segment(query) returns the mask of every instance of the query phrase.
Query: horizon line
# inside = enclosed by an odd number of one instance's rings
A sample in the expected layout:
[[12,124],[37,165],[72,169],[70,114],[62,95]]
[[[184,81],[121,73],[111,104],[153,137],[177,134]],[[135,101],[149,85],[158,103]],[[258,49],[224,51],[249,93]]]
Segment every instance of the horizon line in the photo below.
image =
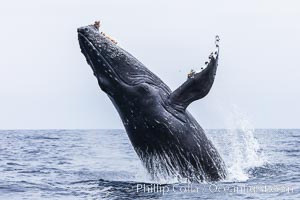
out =
[[[0,128],[0,131],[12,131],[21,130],[19,131],[25,130],[23,131],[29,130],[27,131],[34,130],[125,130],[125,128],[20,128],[10,129],[12,128],[4,129]],[[246,130],[252,130],[250,129],[257,130],[299,130],[300,128],[250,128]],[[205,130],[239,130],[242,128],[205,128],[201,127]]]

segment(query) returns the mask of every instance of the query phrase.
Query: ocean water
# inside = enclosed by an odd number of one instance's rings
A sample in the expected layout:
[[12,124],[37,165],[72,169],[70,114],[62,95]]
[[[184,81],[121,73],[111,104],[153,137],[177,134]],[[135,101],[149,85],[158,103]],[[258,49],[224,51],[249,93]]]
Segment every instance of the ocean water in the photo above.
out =
[[213,142],[222,156],[228,168],[228,176],[226,180],[212,183],[190,183],[182,181],[162,179],[154,181],[150,179],[133,149],[124,130],[18,130],[0,131],[0,199],[79,199],[210,199],[300,199],[300,130],[282,130],[266,129],[262,130],[242,129],[233,129],[231,130],[206,130],[207,135]]

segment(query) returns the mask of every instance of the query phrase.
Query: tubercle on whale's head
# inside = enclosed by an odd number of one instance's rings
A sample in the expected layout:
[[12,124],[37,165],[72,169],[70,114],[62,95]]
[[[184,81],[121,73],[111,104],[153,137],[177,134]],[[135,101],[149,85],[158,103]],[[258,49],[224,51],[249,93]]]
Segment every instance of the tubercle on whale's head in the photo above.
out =
[[77,29],[78,34],[78,38],[81,50],[84,55],[86,59],[88,64],[90,65],[92,69],[94,74],[98,80],[101,89],[108,93],[111,89],[120,86],[122,82],[116,80],[120,77],[115,73],[111,63],[111,59],[116,56],[118,52],[117,48],[114,48],[112,42],[103,34],[98,31],[100,24],[95,23],[94,25],[90,25],[83,27]]
[[[145,66],[129,53],[116,44],[116,42],[104,34],[99,32],[100,23],[98,22],[93,25],[84,26],[77,29],[79,42],[81,50],[94,73],[102,90],[111,96],[115,94],[122,95],[129,95],[128,90],[131,90],[135,94],[140,94],[140,92],[136,92],[135,88],[142,90],[146,88],[154,86],[166,92],[164,93],[170,93],[170,89],[154,74],[149,70]],[[145,91],[151,91],[150,89]]]

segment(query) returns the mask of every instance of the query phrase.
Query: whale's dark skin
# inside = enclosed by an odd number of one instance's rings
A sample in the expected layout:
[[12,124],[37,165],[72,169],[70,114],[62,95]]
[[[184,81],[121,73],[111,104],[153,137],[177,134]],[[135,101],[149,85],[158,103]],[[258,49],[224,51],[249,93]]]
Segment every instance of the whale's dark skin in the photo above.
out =
[[200,72],[196,73],[173,92],[169,88],[164,82],[149,70],[139,61],[134,57],[98,31],[98,27],[93,25],[78,28],[78,36],[81,49],[93,71],[98,81],[100,87],[108,96],[117,110],[121,118],[127,133],[135,150],[150,174],[155,178],[162,176],[185,178],[191,181],[217,181],[226,177],[226,168],[219,154],[198,123],[186,109],[189,104],[207,95],[213,84],[218,63],[219,54],[218,50],[211,56],[206,68]]

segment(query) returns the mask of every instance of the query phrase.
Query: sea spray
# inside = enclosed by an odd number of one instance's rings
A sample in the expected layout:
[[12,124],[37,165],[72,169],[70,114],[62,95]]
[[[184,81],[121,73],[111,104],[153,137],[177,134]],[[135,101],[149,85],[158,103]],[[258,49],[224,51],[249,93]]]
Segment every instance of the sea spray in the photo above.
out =
[[226,143],[225,148],[226,148],[225,152],[228,152],[228,156],[225,158],[225,162],[228,168],[228,175],[227,180],[232,181],[246,181],[249,177],[248,170],[254,167],[257,167],[262,165],[266,162],[260,147],[258,140],[254,136],[254,129],[244,113],[243,114],[236,106],[233,108],[232,115],[228,118],[228,128],[226,131],[228,137],[224,138]]

